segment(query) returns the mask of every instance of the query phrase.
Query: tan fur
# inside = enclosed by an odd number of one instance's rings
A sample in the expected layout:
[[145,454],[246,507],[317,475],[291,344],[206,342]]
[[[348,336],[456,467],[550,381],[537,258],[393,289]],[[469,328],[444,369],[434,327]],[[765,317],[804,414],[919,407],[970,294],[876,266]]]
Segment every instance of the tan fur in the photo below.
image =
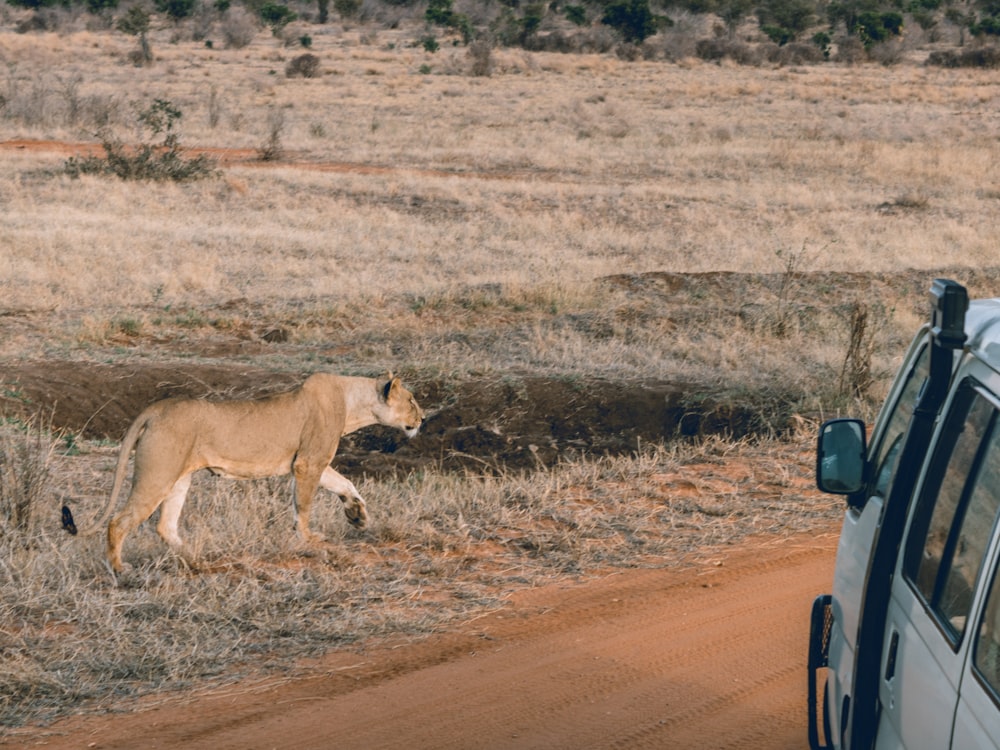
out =
[[367,526],[366,504],[353,484],[329,466],[342,435],[374,423],[397,427],[414,436],[425,416],[412,395],[393,375],[380,379],[314,374],[293,391],[262,399],[215,402],[191,399],[170,399],[152,404],[137,417],[123,439],[109,503],[97,525],[102,525],[115,506],[133,446],[136,452],[132,488],[123,510],[111,520],[107,530],[107,560],[113,570],[122,571],[121,551],[125,537],[162,505],[157,531],[170,547],[179,552],[184,548],[176,528],[193,472],[204,469],[229,478],[248,479],[293,474],[298,533],[307,541],[319,538],[309,531],[310,508],[317,488],[321,486],[342,497],[348,520],[359,529]]

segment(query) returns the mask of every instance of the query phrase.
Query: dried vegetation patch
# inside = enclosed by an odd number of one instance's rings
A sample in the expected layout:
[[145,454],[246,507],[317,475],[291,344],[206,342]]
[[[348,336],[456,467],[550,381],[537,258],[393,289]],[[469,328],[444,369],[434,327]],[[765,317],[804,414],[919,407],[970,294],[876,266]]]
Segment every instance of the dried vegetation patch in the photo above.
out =
[[61,488],[98,491],[106,484],[114,457],[110,449],[86,441],[67,448],[35,431],[6,428],[0,437],[4,465],[3,492],[32,492],[27,519],[5,503],[0,520],[0,720],[9,727],[48,720],[70,711],[123,710],[137,697],[161,690],[179,690],[293,668],[294,660],[376,635],[428,633],[501,606],[511,592],[561,578],[598,575],[612,568],[711,564],[712,549],[761,533],[785,535],[804,530],[828,530],[838,514],[837,504],[811,490],[810,434],[785,442],[737,443],[711,439],[685,448],[650,448],[634,458],[589,459],[530,474],[428,474],[359,482],[372,510],[372,528],[363,534],[348,530],[335,502],[320,503],[315,523],[330,539],[323,547],[299,547],[293,536],[288,487],[282,481],[239,484],[206,478],[196,481],[183,522],[200,562],[193,570],[167,553],[151,529],[137,535],[129,554],[134,568],[115,583],[101,562],[101,540],[68,537],[56,525]]

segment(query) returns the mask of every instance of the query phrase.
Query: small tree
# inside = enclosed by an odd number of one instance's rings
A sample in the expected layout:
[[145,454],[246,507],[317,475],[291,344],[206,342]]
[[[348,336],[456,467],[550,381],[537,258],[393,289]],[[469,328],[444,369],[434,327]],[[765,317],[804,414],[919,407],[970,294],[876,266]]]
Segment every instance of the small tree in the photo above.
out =
[[168,16],[175,22],[179,21],[191,15],[195,6],[195,0],[155,0],[155,7],[159,12],[164,13]]
[[587,22],[586,8],[582,5],[575,5],[572,4],[564,6],[563,12],[566,18],[572,23],[578,26],[585,26]]
[[335,9],[342,19],[348,19],[356,17],[361,9],[361,0],[333,0]]
[[89,12],[95,15],[101,16],[105,16],[111,11],[117,8],[118,4],[118,0],[86,0],[86,6]]
[[868,11],[860,14],[857,25],[854,30],[865,46],[867,48],[892,36],[897,36],[902,32],[903,18],[900,13],[894,12],[877,13]]
[[287,24],[296,19],[297,15],[285,5],[268,1],[261,5],[258,12],[261,19],[266,25],[270,27],[274,36],[278,36]]
[[94,156],[68,159],[64,166],[65,172],[74,177],[84,174],[112,175],[129,180],[164,180],[183,181],[203,178],[215,174],[214,163],[204,155],[191,158],[184,157],[179,144],[179,137],[174,128],[182,116],[181,111],[169,101],[156,98],[151,105],[137,114],[137,119],[141,129],[150,133],[155,137],[164,136],[161,143],[144,142],[135,147],[128,147],[112,135],[108,128],[99,133],[105,153],[105,158]]
[[454,12],[452,5],[452,0],[430,0],[424,17],[427,23],[453,29],[460,32],[466,45],[473,37],[473,29],[470,20],[463,14]]
[[153,61],[153,57],[147,36],[150,26],[150,15],[140,5],[134,5],[118,20],[117,25],[118,30],[129,35],[138,37],[139,49],[135,58],[138,64],[147,65]]
[[767,0],[757,9],[757,13],[761,28],[773,41],[780,45],[793,41],[803,32],[811,26],[815,19],[815,6],[808,0]]
[[606,6],[601,22],[619,31],[626,42],[640,44],[648,37],[656,33],[657,27],[657,21],[650,9],[648,0],[616,0]]

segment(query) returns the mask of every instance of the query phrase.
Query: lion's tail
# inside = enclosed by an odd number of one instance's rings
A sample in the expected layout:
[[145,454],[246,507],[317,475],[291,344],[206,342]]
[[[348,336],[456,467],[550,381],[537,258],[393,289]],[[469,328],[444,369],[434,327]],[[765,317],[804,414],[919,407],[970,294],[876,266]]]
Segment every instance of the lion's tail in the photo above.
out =
[[152,416],[151,412],[147,408],[131,425],[123,438],[120,449],[112,488],[108,502],[98,518],[89,526],[82,530],[77,528],[69,507],[64,505],[62,509],[62,526],[72,534],[78,534],[82,536],[90,536],[101,530],[107,522],[117,504],[117,499],[122,487],[130,455],[141,434],[145,429]]

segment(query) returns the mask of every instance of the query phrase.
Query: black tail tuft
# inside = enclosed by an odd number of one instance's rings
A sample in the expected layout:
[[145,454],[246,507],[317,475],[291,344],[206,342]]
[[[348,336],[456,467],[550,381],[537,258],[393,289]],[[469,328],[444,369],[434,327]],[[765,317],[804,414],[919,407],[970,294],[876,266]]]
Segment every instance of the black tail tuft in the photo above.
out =
[[62,527],[72,535],[77,535],[77,528],[74,521],[73,516],[68,506],[62,506]]

